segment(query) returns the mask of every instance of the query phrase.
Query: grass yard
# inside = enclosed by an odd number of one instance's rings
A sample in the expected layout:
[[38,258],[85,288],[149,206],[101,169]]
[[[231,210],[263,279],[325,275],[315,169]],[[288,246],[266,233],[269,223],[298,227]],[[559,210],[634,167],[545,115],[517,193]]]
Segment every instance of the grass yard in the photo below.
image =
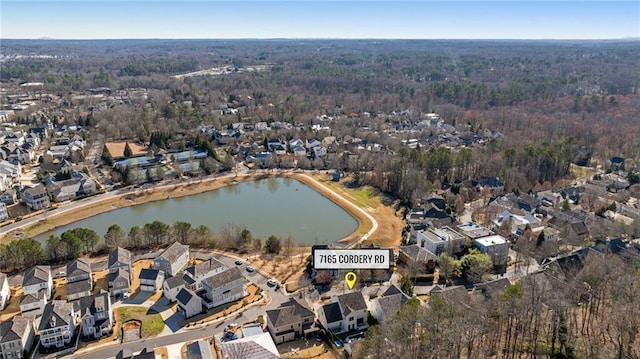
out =
[[115,311],[117,318],[117,322],[121,325],[126,322],[133,319],[138,320],[142,323],[141,334],[142,338],[152,337],[161,333],[165,325],[163,320],[160,314],[147,314],[148,308],[129,306],[117,308]]

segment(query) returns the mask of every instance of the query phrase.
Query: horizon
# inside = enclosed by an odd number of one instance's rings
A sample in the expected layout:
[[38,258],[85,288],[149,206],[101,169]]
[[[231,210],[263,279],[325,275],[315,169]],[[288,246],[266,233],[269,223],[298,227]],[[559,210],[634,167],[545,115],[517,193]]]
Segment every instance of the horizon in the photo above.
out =
[[578,1],[483,1],[442,1],[420,0],[395,2],[383,1],[247,1],[190,1],[182,2],[163,0],[134,1],[122,0],[111,2],[102,1],[6,0],[2,2],[0,38],[15,40],[201,40],[272,40],[277,39],[300,40],[567,40],[615,40],[640,38],[640,2],[623,0],[617,1],[582,0]]

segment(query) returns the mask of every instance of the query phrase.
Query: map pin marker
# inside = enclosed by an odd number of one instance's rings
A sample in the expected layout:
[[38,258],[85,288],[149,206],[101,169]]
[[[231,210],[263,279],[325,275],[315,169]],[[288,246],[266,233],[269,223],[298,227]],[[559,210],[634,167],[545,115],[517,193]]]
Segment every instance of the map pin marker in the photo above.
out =
[[353,289],[354,286],[357,278],[356,274],[353,272],[348,272],[345,276],[345,280],[349,288],[349,289]]

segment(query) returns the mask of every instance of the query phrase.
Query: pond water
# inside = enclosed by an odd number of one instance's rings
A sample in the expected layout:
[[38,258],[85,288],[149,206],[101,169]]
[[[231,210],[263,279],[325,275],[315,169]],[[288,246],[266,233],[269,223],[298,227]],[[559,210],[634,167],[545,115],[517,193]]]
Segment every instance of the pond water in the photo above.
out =
[[117,224],[127,233],[132,226],[140,226],[157,220],[170,224],[177,221],[189,222],[193,226],[206,225],[216,235],[223,226],[231,224],[249,229],[254,237],[265,239],[272,234],[283,238],[290,235],[299,245],[326,244],[334,243],[357,229],[357,221],[344,210],[308,186],[294,179],[286,178],[270,178],[247,182],[244,182],[199,194],[149,203],[117,209],[66,225],[36,237],[39,242],[44,243],[50,234],[59,235],[66,230],[79,227],[94,229],[102,239],[110,225]]

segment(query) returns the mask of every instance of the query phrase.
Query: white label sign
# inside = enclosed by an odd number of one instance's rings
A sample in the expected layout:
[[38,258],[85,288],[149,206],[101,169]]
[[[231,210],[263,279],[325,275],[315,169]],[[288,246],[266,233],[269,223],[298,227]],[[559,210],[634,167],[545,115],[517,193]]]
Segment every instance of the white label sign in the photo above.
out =
[[391,261],[391,256],[392,250],[388,249],[313,249],[313,261],[314,269],[318,270],[335,269],[389,269]]

